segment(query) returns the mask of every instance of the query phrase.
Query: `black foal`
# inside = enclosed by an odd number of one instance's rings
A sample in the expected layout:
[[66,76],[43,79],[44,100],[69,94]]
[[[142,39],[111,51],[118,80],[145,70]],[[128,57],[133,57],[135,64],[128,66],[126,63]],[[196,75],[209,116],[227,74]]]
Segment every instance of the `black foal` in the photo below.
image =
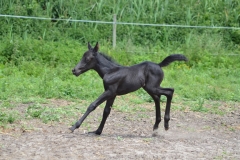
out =
[[93,49],[88,42],[88,51],[85,52],[81,60],[72,71],[72,72],[76,77],[90,69],[94,69],[99,75],[103,80],[104,87],[105,91],[92,103],[90,105],[87,110],[81,118],[70,129],[72,132],[81,125],[85,118],[98,106],[106,100],[106,105],[103,112],[103,116],[100,125],[96,131],[92,132],[99,135],[101,134],[105,123],[108,116],[110,114],[111,108],[117,95],[123,95],[137,90],[142,87],[153,99],[155,103],[156,113],[156,120],[152,130],[157,131],[159,124],[161,120],[160,99],[160,95],[165,95],[167,98],[164,120],[164,124],[165,130],[168,130],[169,126],[171,101],[173,96],[174,90],[173,88],[161,88],[160,85],[164,77],[163,70],[160,68],[168,65],[172,62],[177,61],[187,61],[187,59],[184,55],[178,54],[173,54],[167,57],[161,62],[158,64],[151,62],[146,61],[129,67],[120,65],[111,60],[111,58],[103,54],[98,52],[99,48],[98,42]]

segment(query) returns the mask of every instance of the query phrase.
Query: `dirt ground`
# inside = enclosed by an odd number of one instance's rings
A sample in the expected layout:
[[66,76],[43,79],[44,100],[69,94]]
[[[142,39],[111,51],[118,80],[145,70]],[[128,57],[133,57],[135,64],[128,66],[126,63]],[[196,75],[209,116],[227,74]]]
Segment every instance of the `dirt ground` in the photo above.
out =
[[0,134],[0,158],[5,160],[22,159],[26,160],[31,159],[52,159],[50,160],[59,159],[135,159],[212,159],[240,159],[240,106],[236,105],[234,111],[229,112],[223,116],[214,114],[185,111],[171,111],[170,129],[165,131],[163,125],[163,120],[160,124],[159,129],[159,135],[155,137],[152,136],[152,129],[155,118],[154,109],[150,112],[124,113],[113,109],[106,123],[105,127],[101,136],[88,135],[86,130],[93,130],[97,129],[102,113],[102,108],[96,109],[85,121],[87,125],[81,127],[73,133],[68,132],[69,125],[62,123],[43,124],[40,120],[33,119],[26,122],[29,126],[31,123],[31,129],[21,129],[17,128],[13,130],[2,130]]

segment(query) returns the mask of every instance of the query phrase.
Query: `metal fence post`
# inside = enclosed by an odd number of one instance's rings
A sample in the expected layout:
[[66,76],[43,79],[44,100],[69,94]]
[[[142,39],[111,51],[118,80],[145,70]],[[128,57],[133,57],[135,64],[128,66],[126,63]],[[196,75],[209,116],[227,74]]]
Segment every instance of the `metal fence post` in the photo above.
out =
[[117,22],[116,18],[116,14],[114,14],[113,17],[113,48],[117,47],[116,46],[116,29],[117,25],[116,22]]

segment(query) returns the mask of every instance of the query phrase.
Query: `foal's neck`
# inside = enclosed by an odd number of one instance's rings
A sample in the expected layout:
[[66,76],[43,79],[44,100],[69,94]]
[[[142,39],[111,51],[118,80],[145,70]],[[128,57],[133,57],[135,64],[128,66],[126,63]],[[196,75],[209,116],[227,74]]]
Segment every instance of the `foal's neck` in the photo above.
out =
[[107,73],[112,69],[118,67],[119,67],[121,66],[117,64],[110,60],[106,59],[103,55],[99,54],[97,56],[97,63],[95,68],[94,69],[99,75],[102,79],[106,73]]

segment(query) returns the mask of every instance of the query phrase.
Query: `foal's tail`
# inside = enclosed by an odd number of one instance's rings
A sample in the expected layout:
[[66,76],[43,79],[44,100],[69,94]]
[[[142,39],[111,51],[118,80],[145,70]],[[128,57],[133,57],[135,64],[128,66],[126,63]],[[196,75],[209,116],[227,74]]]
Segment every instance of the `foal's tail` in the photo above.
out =
[[168,65],[172,62],[177,61],[187,61],[187,59],[184,55],[180,54],[174,54],[167,56],[163,61],[159,63],[160,68],[161,67],[164,67]]

